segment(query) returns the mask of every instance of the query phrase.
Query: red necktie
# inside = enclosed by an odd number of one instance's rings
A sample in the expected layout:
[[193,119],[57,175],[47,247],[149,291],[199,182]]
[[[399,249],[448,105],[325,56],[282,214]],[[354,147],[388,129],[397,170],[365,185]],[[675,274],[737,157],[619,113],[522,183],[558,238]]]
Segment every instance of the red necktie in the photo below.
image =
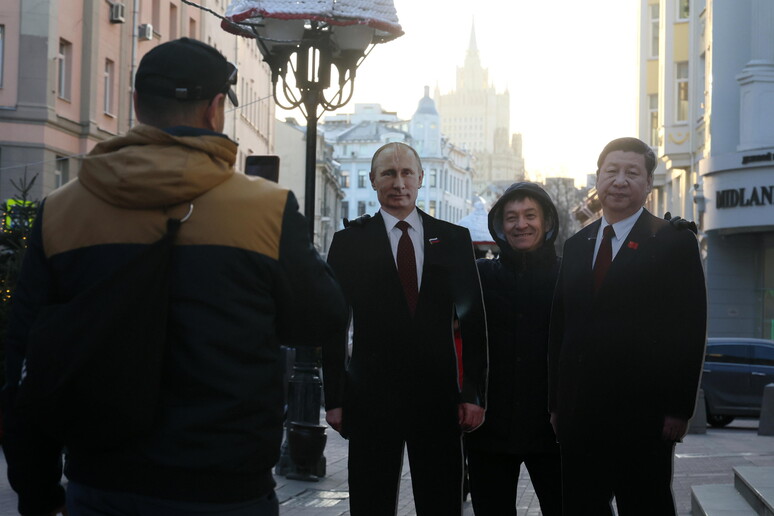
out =
[[403,231],[398,244],[396,260],[399,275],[403,288],[404,292],[411,314],[413,315],[417,304],[418,296],[418,282],[415,253],[413,244],[407,232],[410,226],[406,221],[400,221],[394,226]]
[[615,235],[615,233],[612,225],[607,225],[603,231],[603,239],[599,249],[593,271],[594,281],[594,288],[596,292],[599,289],[612,262],[612,247],[611,240]]

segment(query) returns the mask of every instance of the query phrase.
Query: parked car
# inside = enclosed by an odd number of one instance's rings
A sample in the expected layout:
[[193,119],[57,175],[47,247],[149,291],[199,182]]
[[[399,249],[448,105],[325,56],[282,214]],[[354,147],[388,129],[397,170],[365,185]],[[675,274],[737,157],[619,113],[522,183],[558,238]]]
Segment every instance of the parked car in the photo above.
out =
[[701,384],[705,398],[708,422],[711,426],[720,427],[726,426],[737,417],[759,417],[760,413],[764,388],[768,383],[774,383],[774,341],[770,340],[745,338],[723,338],[708,338]]

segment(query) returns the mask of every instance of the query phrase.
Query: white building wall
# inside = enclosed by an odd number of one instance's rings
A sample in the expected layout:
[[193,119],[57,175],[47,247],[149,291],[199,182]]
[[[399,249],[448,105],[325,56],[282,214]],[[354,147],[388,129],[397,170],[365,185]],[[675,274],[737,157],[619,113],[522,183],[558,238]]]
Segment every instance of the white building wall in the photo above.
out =
[[[676,0],[662,0],[661,5],[661,35],[659,88],[663,143],[658,152],[664,170],[663,179],[651,196],[649,206],[655,211],[670,210],[674,214],[692,216],[699,224],[699,239],[707,275],[709,310],[708,332],[710,336],[774,337],[774,300],[765,294],[774,288],[774,279],[768,271],[774,270],[774,245],[774,123],[774,31],[774,4],[769,0],[734,2],[723,0],[691,1],[690,30],[690,114],[687,124],[674,124],[675,97],[674,20]],[[639,102],[640,120],[646,116],[645,105]],[[640,122],[641,139],[646,139],[646,126]],[[687,141],[680,143],[685,131]]]
[[[345,177],[349,173],[349,186],[342,185],[347,211],[341,215],[351,220],[364,213],[373,215],[379,208],[377,196],[371,185],[369,177],[372,156],[379,147],[391,141],[400,141],[416,147],[421,158],[425,174],[422,187],[418,192],[417,204],[419,208],[436,217],[451,222],[456,222],[471,211],[472,155],[443,139],[438,128],[438,119],[422,113],[409,121],[399,121],[394,113],[385,111],[377,104],[356,104],[354,114],[341,114],[326,118],[319,130],[324,132],[327,140],[334,148],[334,159],[338,162]],[[379,140],[347,140],[346,131],[364,122],[381,125],[382,129]],[[412,129],[412,134],[392,128]],[[359,181],[360,173],[364,173],[364,183]],[[415,139],[420,140],[422,145],[416,145]]]

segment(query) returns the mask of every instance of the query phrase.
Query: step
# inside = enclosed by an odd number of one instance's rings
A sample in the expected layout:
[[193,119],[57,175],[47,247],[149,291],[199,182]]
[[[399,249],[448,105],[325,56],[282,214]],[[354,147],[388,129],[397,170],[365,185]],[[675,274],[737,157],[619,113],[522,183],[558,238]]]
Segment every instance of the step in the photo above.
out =
[[734,486],[756,512],[756,514],[763,516],[774,516],[774,467],[742,466],[733,467],[734,471]]
[[691,516],[758,516],[758,514],[746,501],[733,485],[699,485],[691,487]]

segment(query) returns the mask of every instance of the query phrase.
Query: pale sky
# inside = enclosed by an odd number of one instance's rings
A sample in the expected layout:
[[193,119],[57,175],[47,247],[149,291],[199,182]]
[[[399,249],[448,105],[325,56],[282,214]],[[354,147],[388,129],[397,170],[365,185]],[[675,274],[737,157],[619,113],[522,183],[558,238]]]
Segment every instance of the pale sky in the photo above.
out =
[[[585,174],[594,172],[597,154],[609,140],[621,136],[635,136],[637,61],[637,0],[595,0],[587,3],[574,0],[443,0],[393,0],[405,35],[391,42],[377,45],[359,69],[352,101],[338,112],[353,112],[355,103],[375,103],[407,120],[412,116],[427,84],[432,95],[437,84],[443,94],[455,88],[456,68],[463,65],[474,20],[481,65],[489,70],[489,78],[499,93],[509,89],[511,106],[510,131],[522,133],[527,173],[534,179],[537,175],[574,177],[579,185],[585,184]],[[283,118],[286,112],[277,109],[277,118]]]

